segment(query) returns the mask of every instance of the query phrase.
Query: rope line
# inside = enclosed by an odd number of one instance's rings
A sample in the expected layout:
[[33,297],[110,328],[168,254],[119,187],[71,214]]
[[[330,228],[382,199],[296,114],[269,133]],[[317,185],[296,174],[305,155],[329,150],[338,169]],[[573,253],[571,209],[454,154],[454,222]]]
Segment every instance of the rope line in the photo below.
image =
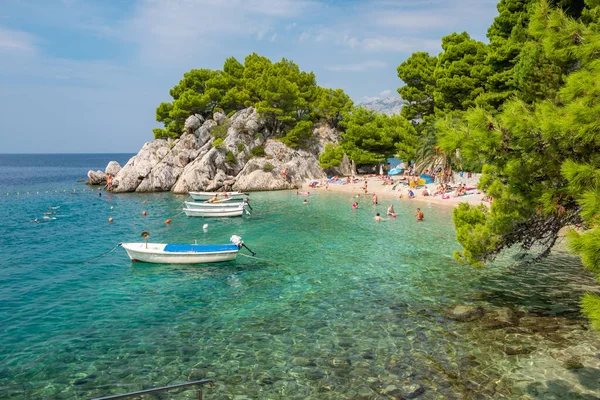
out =
[[109,254],[111,253],[118,248],[121,244],[120,242],[119,244],[115,245],[112,249],[90,258],[82,261],[69,262],[65,262],[65,264],[84,264],[91,261]]
[[264,261],[273,263],[283,265],[283,263],[273,260],[263,258],[259,258],[254,256],[247,255],[242,253],[238,253],[238,255],[249,258],[261,261]]

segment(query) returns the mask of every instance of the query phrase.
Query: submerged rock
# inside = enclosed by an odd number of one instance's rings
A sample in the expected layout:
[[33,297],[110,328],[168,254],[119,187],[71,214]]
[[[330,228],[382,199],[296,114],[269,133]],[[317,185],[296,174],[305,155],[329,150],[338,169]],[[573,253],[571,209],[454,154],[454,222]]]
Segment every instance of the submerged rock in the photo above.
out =
[[486,310],[485,315],[480,323],[488,329],[498,329],[517,326],[519,325],[519,315],[514,311],[507,307],[496,309],[490,310]]
[[485,313],[484,309],[480,306],[466,305],[459,305],[451,308],[448,312],[448,317],[454,320],[463,322],[467,321],[471,321],[482,317]]
[[400,390],[404,399],[414,399],[425,393],[425,389],[424,387],[420,385],[415,383],[410,383],[412,384],[408,384],[402,385],[402,386]]
[[396,385],[392,384],[387,386],[381,390],[381,394],[392,398],[405,399],[414,399],[420,396],[425,392],[425,388],[418,384],[414,383],[408,383],[404,384]]

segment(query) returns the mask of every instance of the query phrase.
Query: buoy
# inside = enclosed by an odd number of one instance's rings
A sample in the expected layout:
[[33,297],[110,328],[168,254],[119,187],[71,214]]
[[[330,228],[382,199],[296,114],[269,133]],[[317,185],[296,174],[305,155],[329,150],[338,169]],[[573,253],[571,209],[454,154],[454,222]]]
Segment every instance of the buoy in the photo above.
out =
[[113,222],[113,218],[111,217],[109,217],[108,222],[111,223]]
[[170,224],[172,221],[172,219],[167,219],[165,222],[165,224]]
[[393,218],[396,218],[397,215],[394,213],[392,215]]
[[208,224],[204,224],[203,226],[203,230],[205,233],[208,229]]
[[143,216],[146,216],[147,214],[148,213],[144,210],[142,213]]
[[114,210],[114,206],[111,206],[110,209],[113,210]]
[[146,204],[147,202],[145,200],[141,203],[143,204]]

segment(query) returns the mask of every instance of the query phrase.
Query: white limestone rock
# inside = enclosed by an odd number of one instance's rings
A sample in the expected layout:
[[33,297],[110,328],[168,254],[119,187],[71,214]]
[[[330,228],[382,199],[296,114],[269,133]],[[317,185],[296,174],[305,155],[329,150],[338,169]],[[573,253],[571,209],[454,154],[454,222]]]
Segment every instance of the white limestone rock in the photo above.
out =
[[185,122],[184,127],[184,133],[189,134],[194,133],[197,129],[201,127],[204,121],[204,118],[199,114],[195,114],[193,115],[188,117]]
[[222,111],[218,111],[213,114],[213,120],[219,125],[221,125],[223,121],[225,121],[227,118],[226,114]]
[[86,183],[90,185],[101,185],[106,183],[106,175],[104,172],[100,170],[96,171],[90,170],[87,175],[88,176],[88,180]]
[[113,179],[113,184],[112,191],[117,193],[124,192],[130,192],[135,191],[145,178],[149,175],[152,170],[170,150],[172,141],[163,139],[157,139],[151,142],[147,142],[136,156],[132,157]]
[[119,163],[115,161],[110,161],[105,169],[105,174],[107,175],[116,176],[121,169],[121,167]]
[[[325,177],[324,173],[319,164],[318,160],[312,153],[302,150],[290,149],[280,142],[273,140],[267,140],[265,147],[265,157],[251,159],[240,172],[237,177],[236,182],[233,186],[233,190],[242,191],[273,190],[293,189],[301,186],[306,180],[317,180]],[[286,173],[285,178],[283,174],[284,169]],[[268,164],[273,167],[265,167]]]

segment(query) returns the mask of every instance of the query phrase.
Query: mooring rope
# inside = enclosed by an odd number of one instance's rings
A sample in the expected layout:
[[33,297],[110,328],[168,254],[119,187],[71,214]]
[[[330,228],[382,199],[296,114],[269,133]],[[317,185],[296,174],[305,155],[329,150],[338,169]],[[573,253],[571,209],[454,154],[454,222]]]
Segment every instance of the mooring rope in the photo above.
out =
[[111,249],[107,251],[95,256],[85,260],[72,262],[62,262],[65,264],[84,264],[88,262],[104,256],[110,254],[120,246],[121,246],[121,243],[119,243],[116,245]]
[[257,257],[248,255],[242,253],[238,253],[238,255],[249,258],[261,261],[264,261],[277,264],[283,265],[283,263],[273,260],[262,258]]

